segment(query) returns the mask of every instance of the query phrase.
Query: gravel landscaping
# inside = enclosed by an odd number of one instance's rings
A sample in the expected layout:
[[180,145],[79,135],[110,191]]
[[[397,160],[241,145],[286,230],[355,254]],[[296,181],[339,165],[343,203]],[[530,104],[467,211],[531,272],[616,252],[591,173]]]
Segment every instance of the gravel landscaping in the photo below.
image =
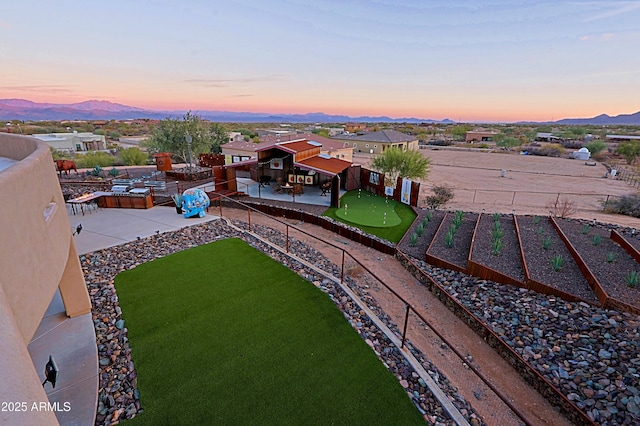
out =
[[524,273],[522,267],[522,260],[520,254],[518,239],[513,221],[513,216],[500,215],[498,218],[503,235],[501,239],[502,247],[496,254],[494,251],[492,233],[495,229],[495,219],[492,215],[481,214],[478,226],[475,239],[472,250],[472,260],[510,277],[519,282],[524,283]]
[[592,226],[585,221],[567,220],[557,220],[559,226],[579,253],[589,268],[594,274],[608,295],[613,298],[640,308],[640,285],[635,288],[627,286],[627,277],[633,271],[640,272],[639,265],[624,249],[609,238],[611,230],[600,226]]
[[[598,304],[598,299],[589,286],[573,258],[554,228],[546,217],[539,217],[519,216],[517,219],[525,260],[531,279],[548,286],[571,294],[591,303]],[[551,261],[559,255],[564,261],[562,267],[557,271],[553,269]],[[544,249],[546,239],[548,247]]]
[[455,234],[452,247],[447,247],[445,243],[445,236],[452,224],[454,219],[455,213],[449,213],[444,219],[443,225],[438,233],[435,237],[428,253],[433,256],[446,261],[463,269],[466,269],[470,250],[472,237],[478,215],[474,213],[465,212],[460,226]]
[[[425,255],[429,246],[435,235],[445,215],[444,211],[439,210],[417,209],[417,216],[412,227],[409,230],[400,244],[402,251],[410,256],[424,260]],[[426,226],[424,226],[422,235],[417,238],[415,245],[411,245],[410,237],[412,234],[417,232],[418,227],[428,215],[431,218]]]
[[602,425],[621,425],[640,424],[640,316],[604,309],[581,302],[567,302],[562,299],[471,277],[459,272],[432,267],[425,262],[416,259],[417,264],[449,293],[518,353],[529,366],[540,373],[593,421]]

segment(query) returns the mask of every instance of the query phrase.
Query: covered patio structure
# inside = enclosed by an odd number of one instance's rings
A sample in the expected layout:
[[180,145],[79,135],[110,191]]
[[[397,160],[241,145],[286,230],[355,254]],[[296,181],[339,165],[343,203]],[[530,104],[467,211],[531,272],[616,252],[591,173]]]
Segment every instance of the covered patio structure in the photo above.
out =
[[[339,207],[340,190],[347,190],[359,188],[359,167],[353,167],[352,163],[320,153],[321,143],[303,139],[276,143],[257,150],[257,157],[240,162],[227,165],[227,168],[239,168],[248,169],[252,180],[259,183],[257,187],[259,199],[264,194],[267,199],[271,193],[278,197],[281,193],[295,201],[296,196],[300,197],[307,192],[322,197],[329,197],[329,205]],[[250,191],[245,191],[251,195]]]

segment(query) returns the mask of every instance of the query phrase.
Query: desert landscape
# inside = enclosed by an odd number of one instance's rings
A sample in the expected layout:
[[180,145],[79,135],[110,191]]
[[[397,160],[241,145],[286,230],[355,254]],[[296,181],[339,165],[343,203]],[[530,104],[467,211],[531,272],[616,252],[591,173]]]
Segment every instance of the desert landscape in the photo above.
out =
[[[462,210],[471,212],[506,213],[548,215],[549,211],[548,205],[556,200],[565,198],[573,202],[578,210],[572,217],[638,228],[640,219],[616,214],[603,213],[601,200],[634,192],[634,188],[621,180],[605,176],[607,169],[603,163],[597,162],[595,166],[586,165],[585,161],[562,158],[522,155],[497,152],[485,152],[437,147],[421,150],[422,154],[431,159],[427,180],[421,181],[420,206],[424,206],[425,196],[430,195],[432,186],[446,184],[454,188],[455,198],[444,207],[450,210]],[[368,166],[373,156],[357,152],[353,162]],[[505,177],[501,177],[502,170],[506,171]]]

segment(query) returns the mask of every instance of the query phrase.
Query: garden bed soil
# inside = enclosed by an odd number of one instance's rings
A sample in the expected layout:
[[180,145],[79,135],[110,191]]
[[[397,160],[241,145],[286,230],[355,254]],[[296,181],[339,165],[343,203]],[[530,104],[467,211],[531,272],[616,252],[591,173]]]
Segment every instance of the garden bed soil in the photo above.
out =
[[477,263],[483,265],[512,278],[524,284],[524,275],[520,253],[518,239],[513,221],[512,216],[508,216],[500,215],[499,222],[504,233],[501,240],[503,244],[501,249],[498,254],[493,254],[493,240],[491,232],[494,230],[494,219],[491,215],[481,214],[472,250],[472,260]]
[[447,247],[445,243],[445,237],[455,217],[455,213],[451,212],[444,219],[443,225],[435,237],[428,253],[433,256],[466,270],[471,244],[472,237],[475,227],[478,215],[474,213],[465,212],[461,223],[453,239],[453,243],[452,247]]
[[[531,279],[540,283],[580,298],[586,301],[597,304],[598,300],[563,241],[547,218],[541,217],[537,218],[526,216],[518,216],[517,220],[525,262]],[[552,268],[551,261],[555,256],[562,256],[564,263],[560,270],[556,271]],[[552,244],[545,250],[542,243],[548,236]]]
[[[581,256],[586,264],[593,273],[609,297],[636,307],[640,309],[640,285],[634,288],[627,286],[626,277],[633,271],[640,272],[640,266],[624,249],[609,238],[611,232],[606,228],[598,225],[590,226],[584,221],[557,219],[558,225]],[[616,259],[612,262],[608,261],[606,256],[611,252]],[[600,243],[596,245],[592,242],[595,235],[600,237]],[[589,226],[588,232],[584,234],[585,226]]]
[[[440,210],[419,209],[415,212],[418,214],[412,226],[408,231],[405,237],[399,246],[399,250],[411,257],[424,261],[426,252],[438,229],[445,215],[445,212]],[[422,221],[428,214],[431,214],[431,219],[428,224],[424,228],[423,234],[418,239],[414,247],[410,245],[410,236],[415,232]]]

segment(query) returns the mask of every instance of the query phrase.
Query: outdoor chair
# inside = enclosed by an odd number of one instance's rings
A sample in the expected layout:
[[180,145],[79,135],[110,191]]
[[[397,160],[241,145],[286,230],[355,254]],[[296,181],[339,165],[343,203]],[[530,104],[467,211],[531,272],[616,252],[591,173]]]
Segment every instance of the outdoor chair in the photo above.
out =
[[304,190],[303,185],[299,184],[295,184],[293,190],[293,195],[300,195],[304,194]]
[[327,193],[331,191],[331,181],[327,181],[320,186],[321,191],[321,196],[325,196]]
[[282,187],[278,184],[274,183],[270,183],[270,185],[273,191],[273,193],[283,193],[283,191]]
[[266,185],[270,183],[271,177],[269,176],[261,176],[260,179],[260,187],[266,187]]

